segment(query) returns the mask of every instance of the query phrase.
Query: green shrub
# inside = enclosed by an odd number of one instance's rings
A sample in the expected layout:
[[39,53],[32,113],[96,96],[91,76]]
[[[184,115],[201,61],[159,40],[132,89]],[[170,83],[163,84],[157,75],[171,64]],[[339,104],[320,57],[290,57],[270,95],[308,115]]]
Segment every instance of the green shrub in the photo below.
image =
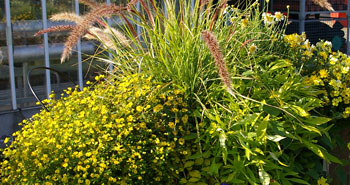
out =
[[57,100],[46,100],[50,112],[41,111],[29,120],[23,122],[24,126],[22,130],[14,134],[17,138],[3,153],[7,159],[2,163],[1,180],[2,184],[102,184],[159,184],[172,183],[174,174],[178,173],[170,165],[169,153],[181,153],[186,144],[183,137],[189,131],[188,120],[188,110],[181,91],[173,88],[171,84],[161,84],[154,82],[152,78],[139,74],[135,74],[119,81],[111,79],[99,83],[91,88],[86,88],[82,91],[68,89],[66,93],[70,96]]
[[316,45],[312,45],[306,38],[305,34],[301,35],[294,34],[285,36],[285,40],[290,44],[292,53],[293,51],[293,61],[298,65],[303,67],[302,71],[303,75],[308,76],[306,80],[307,84],[316,86],[323,91],[320,97],[324,102],[324,108],[323,113],[330,116],[335,119],[348,118],[350,115],[350,58],[343,53],[339,51],[336,52],[332,51],[332,43],[328,41],[319,41]]

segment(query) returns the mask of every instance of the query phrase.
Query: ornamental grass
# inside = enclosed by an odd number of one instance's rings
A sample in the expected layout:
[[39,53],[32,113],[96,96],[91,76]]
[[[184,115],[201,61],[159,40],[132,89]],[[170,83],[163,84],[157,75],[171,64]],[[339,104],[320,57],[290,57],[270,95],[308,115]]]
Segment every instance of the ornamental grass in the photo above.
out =
[[[134,0],[125,5],[105,5],[85,0],[91,11],[79,18],[71,17],[68,13],[57,15],[54,19],[74,19],[77,25],[73,26],[62,57],[62,61],[67,57],[77,40],[83,36],[100,41],[101,51],[92,58],[114,65],[114,70],[103,77],[98,77],[96,83],[80,92],[68,89],[66,98],[46,100],[51,112],[42,112],[23,122],[23,129],[15,133],[16,139],[3,152],[6,158],[1,164],[1,183],[6,184],[16,183],[25,184],[175,184],[201,185],[240,184],[327,184],[322,165],[323,161],[342,164],[340,160],[330,154],[324,142],[332,143],[332,138],[328,133],[331,128],[330,119],[319,111],[325,107],[324,93],[307,70],[305,61],[313,57],[323,57],[327,55],[316,52],[316,47],[311,45],[303,35],[284,35],[286,17],[279,12],[271,14],[260,8],[258,1],[250,1],[246,9],[228,6],[224,0],[215,4],[211,1],[174,1]],[[116,28],[109,27],[104,19],[114,15],[120,18]],[[323,67],[321,80],[332,76]],[[332,54],[335,65],[343,54]],[[59,31],[67,28],[55,27],[41,32]],[[326,42],[324,49],[329,50]]]

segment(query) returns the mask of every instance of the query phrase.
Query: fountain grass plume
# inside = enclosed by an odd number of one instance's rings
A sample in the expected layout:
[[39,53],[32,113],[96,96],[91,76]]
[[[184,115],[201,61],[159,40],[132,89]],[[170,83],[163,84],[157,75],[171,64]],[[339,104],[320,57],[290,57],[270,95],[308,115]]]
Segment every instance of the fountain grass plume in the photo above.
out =
[[[54,26],[44,30],[42,30],[36,33],[35,36],[50,32],[64,31],[71,30],[71,32],[67,39],[65,43],[65,47],[61,57],[61,62],[67,59],[70,55],[74,47],[80,38],[88,33],[95,23],[99,23],[103,26],[107,26],[101,20],[101,18],[110,18],[114,14],[118,14],[118,13],[122,15],[121,11],[131,11],[131,6],[133,6],[140,0],[133,0],[129,2],[126,6],[118,6],[114,4],[109,5],[101,4],[91,0],[82,0],[79,2],[89,6],[91,10],[87,14],[83,16],[79,16],[72,13],[63,13],[55,15],[50,19],[57,21],[59,20],[72,21],[76,23],[76,25],[70,25],[68,26],[64,25]],[[117,36],[119,40],[123,43],[125,39],[121,39]]]
[[210,31],[206,30],[202,32],[202,36],[210,51],[210,52],[214,58],[216,66],[217,66],[219,73],[221,79],[228,90],[231,91],[232,87],[230,77],[228,72],[224,61],[224,57],[221,50],[219,45],[215,37]]
[[53,32],[66,31],[70,31],[72,30],[77,26],[73,25],[57,25],[59,26],[55,26],[42,30],[41,30],[35,33],[34,36],[38,36],[46,33]]
[[91,10],[89,13],[84,16],[84,20],[73,29],[66,42],[65,43],[65,47],[61,57],[61,62],[62,62],[69,57],[73,48],[81,37],[86,34],[89,29],[95,23],[102,17],[104,17],[109,18],[111,15],[121,11],[125,9],[125,8],[120,6],[114,5],[99,5]]
[[328,1],[329,0],[312,0],[313,2],[321,7],[326,9],[330,11],[334,11],[333,7],[332,6]]
[[99,5],[99,4],[92,0],[80,0],[79,2],[88,6],[91,8],[93,8]]
[[74,13],[68,12],[63,12],[65,13],[60,13],[53,15],[50,19],[50,20],[55,21],[68,21],[75,22],[77,24],[81,23],[83,21],[83,17],[78,15]]

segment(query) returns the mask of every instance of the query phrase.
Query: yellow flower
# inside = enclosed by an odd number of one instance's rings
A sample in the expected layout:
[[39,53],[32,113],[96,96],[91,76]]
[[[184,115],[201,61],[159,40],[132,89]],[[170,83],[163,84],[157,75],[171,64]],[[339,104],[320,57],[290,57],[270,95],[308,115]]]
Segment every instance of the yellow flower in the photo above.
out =
[[329,75],[327,70],[325,69],[321,69],[319,72],[321,78],[327,78]]
[[136,109],[138,112],[142,112],[143,110],[144,109],[140,106],[137,106]]
[[134,116],[130,115],[127,117],[127,121],[130,122],[132,122],[134,118],[132,117]]
[[323,58],[325,61],[328,57],[327,53],[323,51],[318,54],[323,57]]
[[343,66],[341,69],[341,73],[345,74],[348,73],[349,69],[349,66]]
[[174,129],[175,127],[175,123],[173,122],[169,122],[168,125],[171,129]]
[[8,137],[6,137],[4,141],[5,144],[9,142],[10,138]]
[[249,53],[254,54],[256,52],[257,48],[257,46],[253,43],[249,48]]
[[323,176],[321,178],[317,180],[317,185],[329,185],[327,182],[327,178],[326,180]]
[[154,113],[155,112],[158,112],[162,110],[163,109],[163,105],[159,104],[157,105],[153,108]]
[[180,138],[178,142],[179,142],[180,145],[183,145],[185,142],[186,141],[182,138]]
[[66,168],[68,165],[68,163],[64,162],[62,165],[62,167]]
[[247,27],[249,23],[248,19],[246,17],[244,20],[243,18],[241,22],[242,28],[243,28]]

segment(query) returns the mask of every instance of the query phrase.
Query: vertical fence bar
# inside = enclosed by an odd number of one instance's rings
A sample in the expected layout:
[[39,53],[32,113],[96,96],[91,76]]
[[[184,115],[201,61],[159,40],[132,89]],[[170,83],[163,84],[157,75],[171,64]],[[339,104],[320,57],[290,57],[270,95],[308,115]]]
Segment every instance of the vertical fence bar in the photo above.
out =
[[[81,91],[83,88],[83,77],[82,62],[81,45],[81,41],[79,38],[77,45],[78,64],[78,83]],[[78,16],[80,14],[79,7],[79,0],[75,0],[75,12]]]
[[300,3],[299,6],[299,34],[303,34],[301,33],[305,31],[305,27],[306,11],[306,0],[300,0],[299,3]]
[[[45,63],[45,67],[50,67],[49,52],[48,37],[48,33],[45,33],[44,36],[44,49]],[[42,14],[43,29],[47,29],[47,15],[46,0],[41,0]],[[51,83],[50,74],[50,70],[45,70],[46,82],[46,95],[48,99],[49,97],[49,96],[51,92]]]
[[195,7],[195,0],[191,0],[191,11],[193,11]]
[[[140,36],[141,32],[141,28],[137,23],[136,27],[137,31],[137,36]],[[141,9],[140,5],[140,2],[138,1],[136,5],[136,8],[139,13]],[[140,18],[135,19],[137,20],[138,23],[140,20]]]
[[350,35],[349,37],[350,32],[349,28],[350,24],[349,26],[350,20],[350,11],[349,13],[350,9],[350,0],[348,0],[347,3],[347,10],[346,14],[347,20],[347,56],[349,56],[350,52],[350,43],[349,39]]
[[[112,63],[110,64],[109,65],[109,71],[112,72],[114,68]],[[111,19],[109,18],[108,17],[107,22],[108,26],[111,26]],[[109,51],[109,60],[112,60],[113,56]],[[110,5],[111,3],[111,1],[110,0],[106,0],[107,5]]]
[[13,52],[12,32],[12,28],[10,10],[10,2],[9,0],[5,0],[6,21],[6,38],[8,50],[8,59],[9,69],[10,79],[11,95],[12,109],[15,110],[17,109],[17,105],[15,81],[14,65]]
[[167,4],[167,0],[165,0],[163,1],[164,9],[164,17],[167,18],[168,16]]
[[270,0],[269,5],[268,5],[270,8],[271,13],[274,13],[273,6],[273,2],[274,4],[273,0]]

